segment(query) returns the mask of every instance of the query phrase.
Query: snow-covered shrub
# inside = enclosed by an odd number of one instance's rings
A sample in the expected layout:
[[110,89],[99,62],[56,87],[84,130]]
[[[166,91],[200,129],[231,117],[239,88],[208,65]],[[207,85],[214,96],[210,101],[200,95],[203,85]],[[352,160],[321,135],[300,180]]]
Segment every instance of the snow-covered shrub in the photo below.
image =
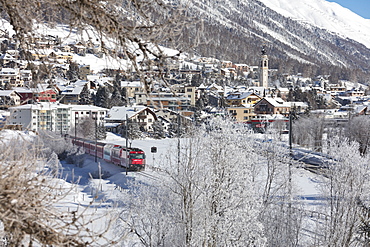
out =
[[51,154],[53,153],[57,154],[59,159],[62,160],[66,157],[66,152],[68,152],[68,150],[72,148],[72,144],[69,140],[62,137],[61,137],[59,133],[57,133],[49,131],[39,131],[37,140],[36,138],[33,144],[42,146],[42,150],[46,158],[50,158]]
[[84,211],[72,211],[70,212],[55,206],[62,200],[75,190],[73,185],[65,187],[60,185],[65,181],[54,178],[48,170],[43,168],[47,166],[55,166],[54,170],[58,169],[58,159],[54,152],[51,157],[47,163],[43,153],[43,146],[36,141],[32,142],[24,138],[17,138],[10,140],[3,138],[0,142],[0,225],[0,239],[6,240],[6,246],[91,246],[99,234],[93,233],[87,223],[92,221]]
[[51,157],[47,160],[46,165],[49,169],[50,170],[52,175],[56,177],[61,173],[62,167],[62,166],[58,158],[57,154],[53,152],[50,156]]
[[66,158],[66,162],[70,164],[74,164],[78,166],[78,167],[82,167],[85,159],[85,153],[83,148],[75,146],[73,146],[67,151]]

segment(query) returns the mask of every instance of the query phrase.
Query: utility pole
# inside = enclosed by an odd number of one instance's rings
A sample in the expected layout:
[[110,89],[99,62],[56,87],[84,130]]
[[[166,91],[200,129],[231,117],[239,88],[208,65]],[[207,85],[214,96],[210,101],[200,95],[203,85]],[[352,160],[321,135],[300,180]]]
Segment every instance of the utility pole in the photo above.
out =
[[288,171],[289,175],[288,194],[289,198],[288,205],[288,215],[289,213],[288,220],[289,218],[288,225],[288,232],[291,233],[292,229],[292,160],[293,156],[292,149],[292,139],[293,135],[292,130],[292,119],[293,115],[291,111],[289,114],[289,147],[290,157]]
[[126,114],[126,127],[125,129],[126,133],[125,137],[126,136],[125,154],[126,171],[126,175],[128,175],[128,160],[129,162],[128,157],[127,151],[128,147],[128,114]]
[[74,125],[75,129],[75,142],[76,140],[77,126],[77,117],[76,119],[78,112],[75,112],[75,127]]
[[180,127],[181,123],[180,114],[178,111],[178,117],[177,115],[178,119],[177,118],[178,122],[177,131],[178,133],[177,132],[178,139],[178,148],[177,146],[178,152],[178,169],[180,166]]
[[95,162],[97,162],[97,137],[98,139],[97,135],[98,137],[97,132],[97,119],[98,115],[96,112],[95,121]]

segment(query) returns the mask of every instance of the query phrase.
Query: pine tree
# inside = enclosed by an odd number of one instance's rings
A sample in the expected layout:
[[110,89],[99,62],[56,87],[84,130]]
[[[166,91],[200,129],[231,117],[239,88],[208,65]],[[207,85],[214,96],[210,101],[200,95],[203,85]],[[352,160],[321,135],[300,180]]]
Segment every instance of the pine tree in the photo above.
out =
[[69,66],[69,70],[68,70],[66,75],[67,75],[68,80],[71,80],[69,81],[74,82],[78,80],[79,78],[79,65],[75,62],[70,62]]
[[93,102],[92,96],[88,89],[87,85],[85,85],[82,90],[80,95],[79,104],[82,105],[91,105]]
[[107,87],[103,86],[101,86],[97,91],[94,98],[94,104],[97,106],[101,107],[108,108],[109,102],[109,92]]
[[97,139],[100,140],[105,140],[107,135],[106,130],[104,124],[105,123],[99,123],[97,127]]
[[157,139],[160,139],[165,137],[165,132],[162,122],[158,120],[157,120],[153,123],[152,127],[153,131],[153,137]]

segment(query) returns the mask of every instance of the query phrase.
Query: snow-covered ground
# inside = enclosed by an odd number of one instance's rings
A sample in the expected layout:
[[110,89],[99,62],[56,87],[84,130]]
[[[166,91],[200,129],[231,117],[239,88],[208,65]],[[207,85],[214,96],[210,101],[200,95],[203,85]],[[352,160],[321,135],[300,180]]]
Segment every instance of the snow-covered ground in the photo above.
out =
[[[77,202],[84,204],[93,198],[98,191],[101,198],[113,204],[122,192],[128,189],[128,183],[135,181],[147,184],[154,182],[160,175],[156,172],[157,162],[166,155],[171,146],[177,145],[177,139],[163,139],[161,140],[149,139],[143,140],[133,140],[131,144],[134,147],[138,147],[144,150],[146,154],[147,169],[143,172],[130,172],[126,173],[125,169],[106,162],[98,158],[96,163],[94,157],[87,155],[83,167],[79,167],[69,164],[63,163],[64,175],[68,174],[67,184],[79,177],[79,182],[75,194],[70,195],[65,202],[65,206],[72,205]],[[292,182],[295,186],[294,191],[296,191],[295,197],[303,201],[313,210],[317,204],[321,203],[315,199],[319,198],[319,192],[317,186],[320,182],[319,176],[301,168],[293,167],[293,173]],[[113,143],[125,145],[126,140],[109,132],[106,143]],[[103,211],[99,214],[104,214],[108,208],[113,206],[106,203],[99,204],[97,200],[95,208],[96,212]],[[157,153],[154,154],[149,151],[153,146],[157,147]],[[97,179],[99,173],[105,174],[104,179]],[[114,231],[109,233],[114,237]],[[91,176],[96,178],[92,180]]]
[[[116,217],[115,212],[119,211],[119,207],[116,203],[118,198],[129,189],[129,185],[132,181],[148,184],[153,183],[160,176],[156,170],[157,164],[168,152],[173,145],[177,145],[177,139],[164,139],[160,140],[148,139],[143,140],[133,140],[131,144],[134,147],[138,147],[144,150],[146,154],[147,169],[143,172],[127,172],[124,168],[108,163],[98,158],[96,163],[94,157],[86,154],[83,165],[79,166],[62,162],[62,172],[61,179],[55,179],[57,186],[69,191],[68,195],[61,201],[54,205],[59,209],[70,212],[76,210],[81,212],[85,209],[86,220],[91,219],[96,219],[92,223],[88,223],[93,231],[103,231],[107,226],[107,219]],[[320,181],[319,176],[300,168],[293,167],[293,174],[292,181],[297,192],[295,196],[306,203],[309,207],[313,209],[317,203],[316,199],[320,196],[317,187]],[[7,130],[0,132],[1,138],[3,140],[19,137],[26,139],[33,135],[33,132],[28,133]],[[125,144],[126,140],[109,132],[106,141],[107,143]],[[120,238],[112,225],[105,237],[110,240]],[[131,239],[127,239],[123,242],[129,246],[134,242],[139,240]],[[102,245],[107,244],[107,240],[103,238],[97,242]],[[157,147],[157,153],[154,154],[150,152],[152,146]],[[100,180],[100,174],[103,174]]]

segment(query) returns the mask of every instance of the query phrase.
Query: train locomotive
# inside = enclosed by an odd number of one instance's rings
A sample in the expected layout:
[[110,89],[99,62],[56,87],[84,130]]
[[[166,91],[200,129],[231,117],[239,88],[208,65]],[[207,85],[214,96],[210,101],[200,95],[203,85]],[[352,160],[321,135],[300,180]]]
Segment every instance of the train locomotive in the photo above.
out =
[[138,148],[129,147],[129,148],[120,145],[108,143],[97,142],[80,138],[71,138],[73,144],[80,147],[84,149],[85,153],[95,156],[106,161],[123,167],[129,170],[136,171],[145,170],[145,155],[144,151]]

